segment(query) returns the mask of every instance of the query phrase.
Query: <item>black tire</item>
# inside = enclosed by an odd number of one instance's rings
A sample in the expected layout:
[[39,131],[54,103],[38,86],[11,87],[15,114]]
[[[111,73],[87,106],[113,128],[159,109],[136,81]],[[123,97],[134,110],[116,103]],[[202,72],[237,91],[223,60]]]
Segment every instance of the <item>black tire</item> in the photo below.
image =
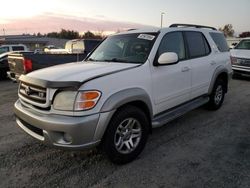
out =
[[[136,158],[140,154],[144,148],[148,137],[149,129],[149,123],[148,119],[143,111],[138,108],[134,106],[125,106],[117,111],[114,115],[110,122],[105,134],[102,147],[104,151],[112,162],[118,164],[124,164],[130,162]],[[132,126],[130,134],[125,130],[127,126],[131,127]],[[126,151],[129,153],[123,153],[128,149],[127,144],[132,147],[131,151]],[[139,136],[135,138],[131,137],[138,135],[137,132]],[[128,125],[131,120],[131,126]],[[132,133],[134,130],[136,130],[136,133]],[[133,142],[134,146],[129,143]],[[122,151],[119,151],[119,147],[120,149]],[[128,142],[125,144],[123,143]],[[125,139],[130,139],[128,140]]]
[[211,95],[209,97],[209,102],[207,104],[207,108],[210,110],[215,110],[219,109],[222,105],[224,100],[224,98],[226,91],[226,83],[221,79],[217,79],[214,85]]
[[7,78],[7,74],[5,69],[1,69],[3,70],[0,70],[0,80],[6,80]]

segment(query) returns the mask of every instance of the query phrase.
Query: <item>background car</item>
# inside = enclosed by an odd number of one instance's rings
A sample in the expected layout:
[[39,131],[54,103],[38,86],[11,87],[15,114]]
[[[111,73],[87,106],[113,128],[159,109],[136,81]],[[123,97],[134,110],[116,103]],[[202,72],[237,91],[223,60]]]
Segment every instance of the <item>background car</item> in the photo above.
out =
[[234,76],[241,75],[246,76],[250,76],[250,38],[244,38],[246,39],[242,39],[236,47],[229,52],[231,52],[231,56],[232,66]]

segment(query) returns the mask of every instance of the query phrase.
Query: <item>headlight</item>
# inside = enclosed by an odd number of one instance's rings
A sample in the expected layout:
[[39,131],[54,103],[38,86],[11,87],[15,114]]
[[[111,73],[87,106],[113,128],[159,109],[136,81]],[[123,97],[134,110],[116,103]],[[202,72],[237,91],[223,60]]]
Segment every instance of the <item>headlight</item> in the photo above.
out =
[[87,110],[94,108],[98,101],[101,96],[101,92],[97,91],[83,91],[79,92],[76,99],[75,104],[74,110],[76,111]]
[[73,111],[74,109],[74,104],[77,93],[76,91],[63,91],[59,93],[58,93],[55,98],[53,104],[54,109],[58,110]]
[[88,110],[94,108],[98,101],[101,95],[101,92],[97,91],[93,90],[95,91],[78,91],[80,92],[74,91],[63,91],[57,94],[54,100],[53,105],[54,109],[58,110],[73,111],[77,111]]
[[232,64],[237,64],[238,61],[236,57],[231,56],[230,59],[231,57],[231,64],[234,65]]

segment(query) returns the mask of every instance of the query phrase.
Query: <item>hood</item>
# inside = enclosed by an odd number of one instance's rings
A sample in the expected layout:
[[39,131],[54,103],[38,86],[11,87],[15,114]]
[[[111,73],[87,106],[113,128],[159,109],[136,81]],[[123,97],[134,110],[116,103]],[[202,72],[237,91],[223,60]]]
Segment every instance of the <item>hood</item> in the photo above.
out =
[[138,66],[138,64],[120,63],[98,62],[78,62],[76,63],[69,63],[61,65],[57,65],[55,66],[42,69],[30,73],[26,76],[33,78],[50,81],[55,82],[67,82],[69,81],[82,82],[98,76],[100,76],[114,72]]
[[231,56],[239,58],[248,59],[250,59],[250,50],[236,49],[232,49],[231,51],[230,49]]

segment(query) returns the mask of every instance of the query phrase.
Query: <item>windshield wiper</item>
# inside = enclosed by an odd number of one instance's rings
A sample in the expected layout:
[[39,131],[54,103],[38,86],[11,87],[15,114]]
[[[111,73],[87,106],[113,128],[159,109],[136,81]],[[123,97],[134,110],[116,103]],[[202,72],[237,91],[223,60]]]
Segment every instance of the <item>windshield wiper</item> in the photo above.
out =
[[98,61],[92,58],[88,58],[87,61]]
[[125,63],[129,63],[129,61],[122,59],[117,58],[114,58],[110,59],[106,59],[102,61],[109,62],[118,62]]

